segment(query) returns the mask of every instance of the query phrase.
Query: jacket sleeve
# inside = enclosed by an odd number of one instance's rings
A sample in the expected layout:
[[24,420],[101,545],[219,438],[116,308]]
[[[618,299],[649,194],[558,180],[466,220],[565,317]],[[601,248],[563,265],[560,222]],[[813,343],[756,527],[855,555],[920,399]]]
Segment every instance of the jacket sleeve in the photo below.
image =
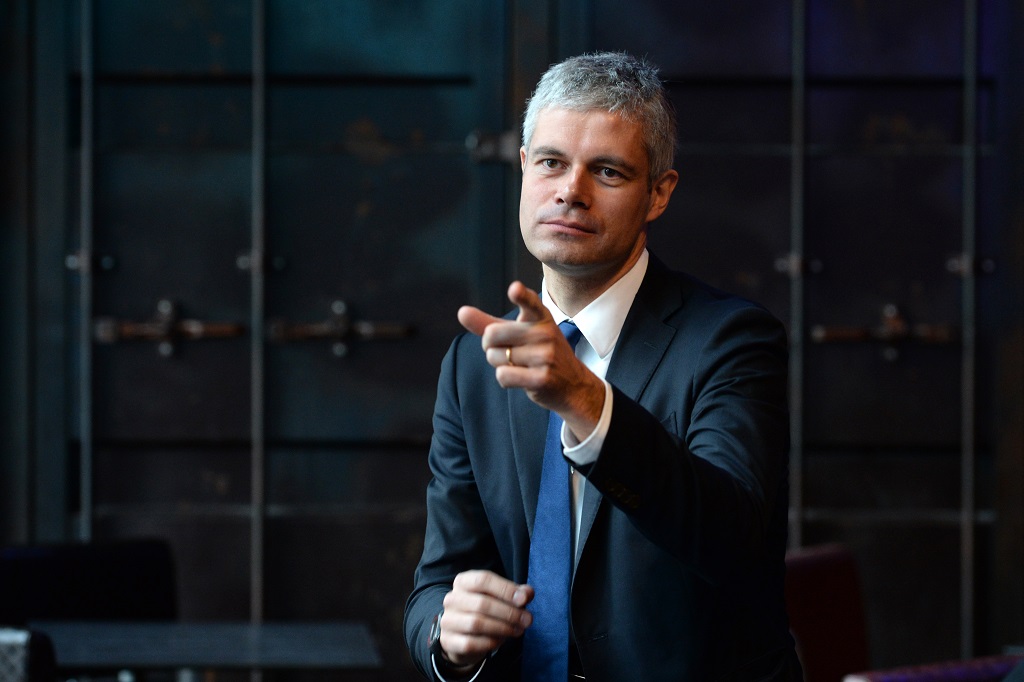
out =
[[500,571],[500,563],[470,462],[462,420],[462,407],[456,377],[461,337],[452,344],[442,363],[433,421],[433,434],[428,459],[432,474],[426,497],[427,517],[423,552],[414,577],[414,588],[406,603],[404,628],[407,645],[417,668],[429,679],[435,679],[427,646],[429,629],[432,621],[441,608],[444,596],[450,591],[455,577],[459,572],[473,568]]
[[759,307],[748,304],[733,306],[697,329],[680,329],[651,382],[636,402],[615,388],[611,426],[597,461],[582,471],[607,500],[626,513],[642,534],[713,583],[740,575],[746,566],[760,565],[765,549],[780,546],[776,534],[785,531],[789,437],[787,398],[787,348],[785,330],[775,318]]

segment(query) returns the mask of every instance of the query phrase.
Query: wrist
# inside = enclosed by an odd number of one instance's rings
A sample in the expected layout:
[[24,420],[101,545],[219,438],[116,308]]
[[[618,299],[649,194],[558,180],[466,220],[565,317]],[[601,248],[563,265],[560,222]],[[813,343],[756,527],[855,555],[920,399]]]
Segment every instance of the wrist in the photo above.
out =
[[431,662],[436,678],[442,682],[474,682],[480,674],[486,662],[486,658],[472,666],[455,668],[451,663],[446,661],[441,655],[431,655]]
[[596,428],[602,415],[606,401],[606,386],[604,381],[595,375],[591,374],[592,381],[588,381],[585,389],[580,391],[573,407],[562,415],[564,422],[578,442],[584,441]]
[[443,668],[446,672],[456,675],[470,674],[479,665],[479,661],[464,663],[458,663],[452,660],[445,651],[441,643],[441,621],[444,611],[443,607],[433,618],[428,633],[428,649],[436,665]]

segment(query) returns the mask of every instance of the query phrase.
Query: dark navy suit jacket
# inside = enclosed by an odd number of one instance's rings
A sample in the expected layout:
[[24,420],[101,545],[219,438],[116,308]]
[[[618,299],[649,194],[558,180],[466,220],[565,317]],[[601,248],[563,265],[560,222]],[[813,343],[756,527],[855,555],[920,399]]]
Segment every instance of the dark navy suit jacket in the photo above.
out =
[[[614,388],[613,419],[597,462],[581,470],[587,479],[577,563],[572,586],[572,632],[589,682],[644,680],[790,680],[800,678],[782,595],[788,500],[787,342],[783,326],[761,307],[710,288],[685,275],[671,273],[654,257],[625,321],[606,378]],[[427,642],[428,628],[457,572],[486,568],[521,584],[527,581],[529,541],[535,512],[548,414],[521,391],[499,387],[476,336],[464,334],[455,341],[442,363],[429,460],[433,478],[428,487],[425,544],[406,609],[405,635],[417,667],[432,678]],[[484,668],[481,680],[518,680],[521,645],[517,639],[506,641]]]

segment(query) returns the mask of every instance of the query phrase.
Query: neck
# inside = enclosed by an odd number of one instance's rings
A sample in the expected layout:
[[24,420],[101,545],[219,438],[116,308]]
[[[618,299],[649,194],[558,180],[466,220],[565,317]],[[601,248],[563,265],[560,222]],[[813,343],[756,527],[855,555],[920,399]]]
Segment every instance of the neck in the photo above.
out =
[[610,273],[606,271],[585,273],[581,271],[543,265],[545,287],[548,294],[561,311],[570,317],[574,316],[609,289],[633,267],[639,259],[638,255]]
[[578,278],[563,276],[544,267],[545,285],[547,292],[559,309],[570,317],[574,316],[604,292],[610,286],[611,282],[601,287],[586,284]]

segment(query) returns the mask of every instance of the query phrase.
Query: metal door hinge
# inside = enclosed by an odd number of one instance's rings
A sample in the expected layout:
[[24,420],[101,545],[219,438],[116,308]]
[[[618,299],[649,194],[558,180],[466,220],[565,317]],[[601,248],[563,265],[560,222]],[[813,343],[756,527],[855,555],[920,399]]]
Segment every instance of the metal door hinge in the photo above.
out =
[[168,299],[162,299],[157,302],[155,315],[148,321],[130,321],[107,317],[96,318],[93,327],[95,340],[99,343],[110,344],[122,341],[156,341],[159,354],[165,358],[174,355],[177,343],[183,340],[238,338],[245,333],[246,327],[242,324],[231,322],[210,322],[192,319],[180,319],[178,304]]
[[349,349],[348,344],[353,340],[369,341],[402,339],[412,337],[415,330],[411,324],[392,322],[369,322],[350,319],[348,304],[342,300],[336,300],[332,303],[330,316],[324,321],[308,323],[294,323],[279,319],[268,322],[268,336],[272,342],[280,343],[317,340],[332,341],[332,352],[338,357],[343,357],[348,354]]

